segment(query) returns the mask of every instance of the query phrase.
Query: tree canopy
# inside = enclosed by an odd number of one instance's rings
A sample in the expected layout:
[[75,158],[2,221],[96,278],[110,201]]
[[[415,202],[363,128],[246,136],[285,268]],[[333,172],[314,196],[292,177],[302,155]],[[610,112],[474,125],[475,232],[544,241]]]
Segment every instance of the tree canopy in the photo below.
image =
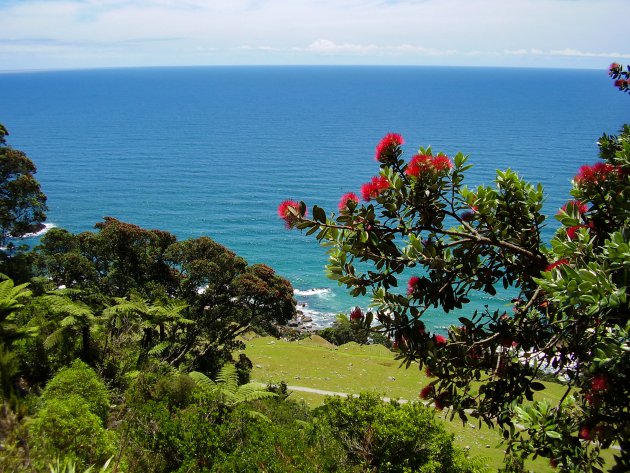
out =
[[6,144],[7,129],[0,123],[0,245],[4,246],[10,236],[18,237],[27,233],[40,230],[42,222],[46,220],[46,196],[41,190],[40,185],[34,177],[36,168],[32,161],[21,151],[17,150]]

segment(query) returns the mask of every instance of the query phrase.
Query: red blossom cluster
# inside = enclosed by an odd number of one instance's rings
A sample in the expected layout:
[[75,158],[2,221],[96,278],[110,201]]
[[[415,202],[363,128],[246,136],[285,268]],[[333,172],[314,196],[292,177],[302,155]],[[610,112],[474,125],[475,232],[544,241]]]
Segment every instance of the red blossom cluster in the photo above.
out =
[[615,87],[624,92],[630,91],[630,69],[624,71],[624,67],[620,64],[616,63],[612,63],[609,68],[609,76],[614,79],[615,79],[614,84]]
[[449,397],[448,392],[444,391],[438,395],[434,398],[434,404],[435,408],[437,411],[441,411],[446,407],[450,405],[450,401]]
[[602,162],[599,162],[593,165],[585,165],[580,168],[578,174],[573,178],[578,185],[595,185],[600,184],[608,179],[611,175],[619,172],[621,168],[610,164]]
[[412,157],[405,171],[405,174],[415,177],[419,177],[427,173],[440,173],[447,172],[451,169],[453,165],[448,156],[443,155],[433,156],[417,154]]
[[277,210],[279,217],[285,221],[285,226],[290,229],[294,227],[298,220],[298,216],[300,213],[300,205],[298,202],[291,200],[285,200],[279,205]]
[[568,228],[567,227],[566,234],[568,239],[570,240],[574,240],[580,228],[588,228],[587,226],[583,225],[576,225]]
[[351,192],[344,194],[340,200],[338,206],[339,210],[342,211],[346,210],[348,206],[348,203],[352,201],[356,204],[355,205],[359,203],[359,199],[357,195]]
[[579,431],[579,437],[584,440],[590,441],[594,440],[599,437],[603,437],[605,433],[605,429],[603,425],[599,424],[592,428],[588,426],[582,426]]
[[606,376],[602,374],[596,374],[592,379],[590,384],[590,388],[585,394],[585,398],[587,402],[591,405],[595,405],[599,403],[601,393],[602,393],[608,389],[608,382]]
[[564,258],[550,264],[545,270],[546,271],[551,271],[560,266],[569,264],[569,260],[565,258]]
[[446,346],[447,342],[447,340],[444,336],[440,335],[435,335],[434,338],[435,344],[439,347],[441,347]]
[[433,385],[427,385],[420,391],[419,395],[420,399],[421,399],[425,400],[430,398],[433,397],[435,390]]
[[597,392],[601,391],[605,391],[608,387],[606,376],[602,374],[597,374],[599,375],[595,375],[591,381],[591,390]]
[[417,276],[413,276],[408,280],[407,287],[407,295],[410,296],[415,292],[416,287],[420,280],[421,279]]
[[364,317],[363,313],[360,307],[356,306],[350,313],[350,320],[354,321],[357,320],[362,320]]
[[566,213],[571,205],[572,206],[579,211],[577,212],[581,215],[587,212],[588,210],[588,205],[579,201],[575,200],[571,200],[564,205],[562,206],[561,210],[565,212]]
[[400,134],[394,133],[389,133],[380,141],[376,147],[375,159],[380,162],[387,162],[388,153],[394,151],[398,147],[404,144],[404,139]]
[[361,193],[363,198],[366,202],[378,197],[382,192],[390,187],[388,180],[383,176],[376,176],[371,179],[371,181],[365,184],[361,188]]

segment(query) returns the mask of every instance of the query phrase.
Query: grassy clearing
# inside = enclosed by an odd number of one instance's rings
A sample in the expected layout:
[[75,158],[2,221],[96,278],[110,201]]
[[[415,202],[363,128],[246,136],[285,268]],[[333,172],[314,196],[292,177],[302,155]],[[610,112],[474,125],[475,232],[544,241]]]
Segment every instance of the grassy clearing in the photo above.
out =
[[[253,361],[252,380],[263,383],[278,383],[283,381],[290,385],[301,386],[335,392],[358,393],[365,391],[376,392],[386,397],[413,400],[418,399],[418,393],[430,380],[413,364],[407,369],[396,360],[394,354],[383,346],[361,346],[353,342],[338,348],[318,336],[295,342],[289,342],[268,337],[254,337],[246,339],[246,354]],[[484,456],[491,471],[497,471],[502,464],[504,452],[499,433],[485,426],[479,427],[471,422],[464,427],[459,419],[448,420],[447,415],[443,413],[447,429],[452,432],[458,445],[470,449],[471,455]],[[290,397],[294,399],[301,399],[312,407],[321,405],[325,397],[321,395],[294,391]],[[564,393],[564,387],[553,383],[544,383],[547,387],[539,396],[558,401]],[[538,459],[527,464],[529,469],[536,472],[553,472],[546,459]]]

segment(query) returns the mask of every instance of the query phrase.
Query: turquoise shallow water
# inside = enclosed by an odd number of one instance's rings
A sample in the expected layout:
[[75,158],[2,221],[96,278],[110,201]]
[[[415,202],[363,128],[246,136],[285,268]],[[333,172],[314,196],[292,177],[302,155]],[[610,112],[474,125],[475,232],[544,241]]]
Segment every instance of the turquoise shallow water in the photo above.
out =
[[[468,176],[470,186],[491,180],[495,169],[511,167],[531,181],[543,183],[547,193],[546,210],[550,216],[567,200],[570,179],[581,164],[596,161],[596,141],[602,132],[614,133],[629,117],[628,98],[613,89],[603,64],[601,71],[564,70],[391,67],[236,67],[124,69],[0,74],[0,121],[10,130],[10,144],[25,151],[38,166],[38,177],[49,199],[49,222],[76,232],[87,230],[107,215],[148,227],[168,230],[183,238],[207,235],[236,251],[250,262],[266,262],[293,282],[299,299],[321,325],[329,324],[335,312],[347,310],[357,302],[324,276],[325,253],[313,239],[285,229],[276,215],[277,204],[286,198],[298,199],[333,210],[343,192],[356,191],[378,170],[373,158],[374,146],[385,133],[395,130],[404,136],[409,157],[421,145],[452,155],[462,150],[475,166]],[[441,327],[455,319],[435,312],[429,323]],[[481,308],[491,300],[480,297],[473,300],[470,309]],[[555,219],[548,220],[547,238],[556,227]]]

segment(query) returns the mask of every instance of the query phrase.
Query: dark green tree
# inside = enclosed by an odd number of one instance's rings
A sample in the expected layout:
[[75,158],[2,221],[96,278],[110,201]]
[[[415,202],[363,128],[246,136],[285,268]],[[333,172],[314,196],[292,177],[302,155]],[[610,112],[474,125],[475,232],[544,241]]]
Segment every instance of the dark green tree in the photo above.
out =
[[10,237],[18,237],[27,233],[40,230],[46,218],[46,196],[41,190],[40,185],[35,179],[36,168],[32,161],[21,151],[17,150],[6,144],[7,129],[0,123],[0,246],[4,247]]
[[[292,285],[266,265],[251,265],[230,250],[207,237],[180,241],[168,232],[146,229],[110,218],[96,225],[98,232],[86,232],[75,235],[60,229],[53,229],[46,234],[37,250],[37,260],[42,276],[50,277],[56,285],[82,290],[82,300],[96,315],[106,311],[105,322],[111,347],[123,340],[125,344],[137,344],[139,360],[147,353],[176,366],[182,365],[214,376],[225,362],[231,360],[231,353],[242,345],[238,337],[250,328],[273,333],[276,324],[284,324],[294,316],[295,306]],[[139,331],[136,337],[129,330],[130,324]],[[121,325],[123,319],[127,325]]]

